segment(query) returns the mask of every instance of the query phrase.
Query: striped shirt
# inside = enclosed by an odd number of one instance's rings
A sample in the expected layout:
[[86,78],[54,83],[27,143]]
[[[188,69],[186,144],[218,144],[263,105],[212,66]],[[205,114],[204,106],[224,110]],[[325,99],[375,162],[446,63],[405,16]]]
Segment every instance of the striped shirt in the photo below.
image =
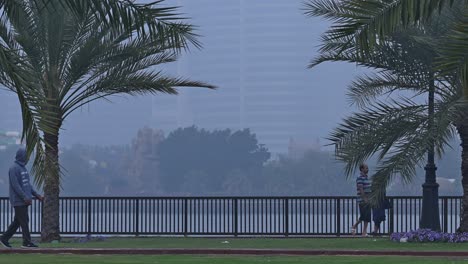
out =
[[371,193],[371,182],[367,175],[359,174],[361,175],[357,177],[356,181],[357,195],[357,199],[358,203],[361,203],[363,200],[359,190],[359,185],[362,185],[362,187],[364,191],[365,194],[367,194]]

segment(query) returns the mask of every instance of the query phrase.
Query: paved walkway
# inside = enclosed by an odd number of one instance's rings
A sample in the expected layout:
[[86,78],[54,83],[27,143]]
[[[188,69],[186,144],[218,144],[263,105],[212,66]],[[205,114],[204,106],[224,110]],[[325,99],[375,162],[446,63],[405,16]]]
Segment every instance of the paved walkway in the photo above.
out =
[[83,248],[49,248],[27,249],[13,248],[15,249],[0,249],[0,254],[70,254],[93,255],[117,255],[121,254],[130,255],[134,254],[145,255],[221,255],[274,255],[317,256],[321,255],[338,256],[343,256],[358,255],[363,256],[367,255],[380,256],[429,256],[452,257],[468,257],[468,252],[458,251],[395,251],[390,250],[386,251],[344,250],[301,250],[279,249],[139,249],[117,248],[95,248],[91,249]]

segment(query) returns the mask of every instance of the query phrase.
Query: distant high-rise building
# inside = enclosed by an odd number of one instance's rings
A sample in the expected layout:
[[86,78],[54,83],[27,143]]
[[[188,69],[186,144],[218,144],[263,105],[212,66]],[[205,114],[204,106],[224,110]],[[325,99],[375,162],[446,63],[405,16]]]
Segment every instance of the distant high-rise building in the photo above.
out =
[[317,36],[309,33],[313,27],[309,20],[301,13],[302,0],[228,0],[221,3],[217,0],[179,0],[174,2],[182,7],[182,11],[192,18],[191,22],[199,27],[203,48],[202,52],[195,50],[170,67],[170,71],[182,76],[189,76],[193,79],[206,81],[219,87],[217,91],[207,91],[202,89],[184,90],[179,97],[158,96],[153,99],[153,118],[155,126],[168,131],[178,126],[193,125],[209,129],[219,129],[228,128],[235,129],[250,128],[273,153],[287,152],[290,138],[308,139],[316,124],[312,123],[309,117],[311,107],[310,100],[315,92],[310,90],[312,79],[306,67]]

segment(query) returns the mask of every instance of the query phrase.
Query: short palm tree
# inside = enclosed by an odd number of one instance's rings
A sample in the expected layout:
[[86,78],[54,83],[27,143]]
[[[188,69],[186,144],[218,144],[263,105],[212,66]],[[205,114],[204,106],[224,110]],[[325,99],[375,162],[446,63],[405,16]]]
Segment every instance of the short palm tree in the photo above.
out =
[[[444,15],[446,11],[452,14],[448,23],[445,24],[446,28],[436,42],[428,40],[422,40],[426,45],[431,46],[436,56],[432,65],[429,69],[433,74],[432,80],[440,85],[440,91],[446,94],[460,94],[459,99],[440,113],[446,113],[445,119],[453,125],[460,136],[463,148],[462,159],[462,183],[464,192],[462,204],[461,222],[459,231],[468,232],[468,159],[465,158],[468,154],[468,113],[467,106],[464,102],[468,97],[467,67],[466,44],[468,33],[466,19],[468,12],[466,5],[467,1],[462,0],[432,1],[418,0],[412,1],[358,0],[360,1],[350,0],[339,1],[331,0],[312,0],[307,3],[307,11],[310,15],[326,17],[334,22],[333,26],[323,36],[324,41],[339,42],[339,48],[328,47],[341,55],[347,51],[355,51],[356,56],[360,58],[367,57],[372,53],[376,46],[383,45],[391,39],[392,34],[404,28],[415,27],[423,31],[428,29],[427,24]],[[431,141],[434,136],[429,134],[422,136]],[[405,157],[410,160],[415,159],[415,155]],[[398,46],[391,46],[391,50],[398,50]],[[403,147],[410,144],[399,144]]]
[[[143,5],[133,6],[131,1],[71,1],[16,0],[0,2],[3,6],[0,22],[0,81],[3,86],[17,94],[21,105],[23,121],[23,130],[29,152],[36,151],[33,169],[37,181],[44,186],[45,201],[43,206],[42,229],[42,241],[52,241],[60,238],[59,219],[60,170],[58,149],[60,130],[64,121],[73,111],[90,102],[118,94],[127,94],[131,95],[164,93],[177,94],[176,87],[214,87],[208,84],[164,75],[159,65],[175,61],[180,53],[191,44],[198,45],[192,26],[181,22],[171,9],[159,7],[160,0],[153,5]],[[112,12],[112,8],[122,8],[123,13]]]

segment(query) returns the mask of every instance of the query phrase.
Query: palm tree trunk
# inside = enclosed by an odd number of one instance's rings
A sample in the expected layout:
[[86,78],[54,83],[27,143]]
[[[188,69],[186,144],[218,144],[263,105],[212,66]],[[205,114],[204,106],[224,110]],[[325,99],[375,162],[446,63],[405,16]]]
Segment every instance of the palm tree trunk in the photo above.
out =
[[45,178],[44,187],[44,198],[42,218],[42,225],[41,238],[42,242],[50,242],[56,240],[60,240],[59,215],[59,211],[60,175],[59,159],[58,144],[58,129],[56,133],[52,134],[48,133],[43,134],[46,143],[46,147],[45,151],[46,155],[46,168],[48,168],[48,174]]
[[463,194],[461,206],[460,221],[460,226],[456,232],[468,232],[468,124],[467,120],[463,120],[465,121],[461,122],[456,126],[461,140],[462,152],[462,163],[461,167],[462,181]]

